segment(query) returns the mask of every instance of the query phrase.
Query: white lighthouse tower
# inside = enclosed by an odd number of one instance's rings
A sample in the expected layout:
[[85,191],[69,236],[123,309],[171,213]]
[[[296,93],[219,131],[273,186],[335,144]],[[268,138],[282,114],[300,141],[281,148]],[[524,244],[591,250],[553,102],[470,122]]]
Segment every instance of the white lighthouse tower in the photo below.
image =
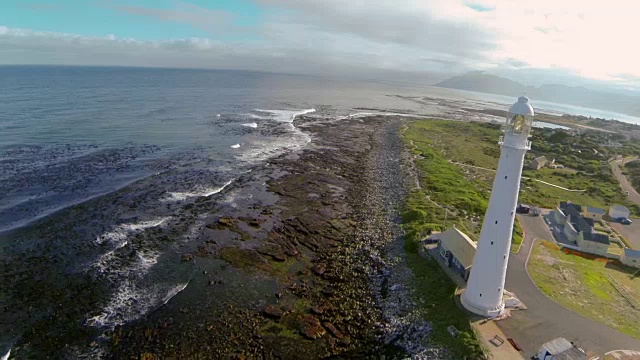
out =
[[507,266],[510,250],[515,214],[518,198],[524,157],[531,144],[528,140],[533,123],[534,112],[527,96],[522,96],[509,110],[504,135],[499,141],[501,148],[501,154],[487,210],[485,216],[473,264],[466,288],[461,297],[461,302],[466,309],[477,314],[490,317],[500,316],[504,309],[503,295]]

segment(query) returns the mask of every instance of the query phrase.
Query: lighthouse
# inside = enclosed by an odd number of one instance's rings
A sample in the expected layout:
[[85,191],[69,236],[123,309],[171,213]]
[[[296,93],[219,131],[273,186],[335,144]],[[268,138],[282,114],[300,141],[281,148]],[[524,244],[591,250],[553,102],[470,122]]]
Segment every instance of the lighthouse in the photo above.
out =
[[498,140],[501,147],[501,154],[489,201],[466,289],[462,292],[461,303],[466,309],[482,316],[493,317],[501,315],[505,307],[503,296],[506,273],[510,250],[516,208],[518,201],[522,171],[525,153],[530,149],[531,144],[528,140],[533,123],[534,112],[527,96],[521,96],[516,103],[511,106],[508,113],[503,136]]

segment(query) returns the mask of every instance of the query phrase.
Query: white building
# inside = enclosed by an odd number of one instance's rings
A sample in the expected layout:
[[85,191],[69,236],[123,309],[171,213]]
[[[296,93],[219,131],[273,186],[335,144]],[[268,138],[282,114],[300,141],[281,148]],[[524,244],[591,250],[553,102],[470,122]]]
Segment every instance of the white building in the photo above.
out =
[[542,360],[574,360],[587,359],[585,352],[575,346],[570,342],[564,338],[557,338],[542,345],[537,354],[537,359]]
[[525,154],[530,148],[532,143],[528,140],[533,123],[534,112],[527,97],[522,96],[509,110],[503,136],[499,141],[501,148],[501,154],[487,210],[485,216],[473,264],[466,288],[461,297],[461,303],[469,311],[484,316],[493,317],[501,315],[505,307],[503,297],[507,266],[511,243],[516,208],[519,194],[521,177]]
[[630,214],[630,211],[625,206],[621,205],[612,205],[609,210],[609,215],[612,219],[625,218],[629,218]]
[[625,248],[620,260],[623,264],[633,267],[640,268],[640,250],[635,250],[627,248]]
[[438,240],[438,252],[443,259],[446,265],[459,275],[466,281],[470,273],[477,246],[469,237],[454,226],[446,231],[432,237]]
[[584,212],[584,216],[588,218],[590,218],[596,221],[602,220],[602,216],[607,212],[603,209],[595,207],[587,206],[586,205],[586,209]]

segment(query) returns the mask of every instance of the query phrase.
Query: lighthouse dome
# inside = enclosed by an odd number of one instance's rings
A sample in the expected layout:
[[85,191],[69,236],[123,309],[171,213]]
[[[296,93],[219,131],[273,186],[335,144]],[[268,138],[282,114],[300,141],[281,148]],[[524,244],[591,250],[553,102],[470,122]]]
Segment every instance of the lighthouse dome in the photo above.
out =
[[509,110],[509,113],[513,115],[517,115],[534,116],[534,111],[532,106],[530,105],[528,97],[524,96],[519,97],[517,102],[512,105]]

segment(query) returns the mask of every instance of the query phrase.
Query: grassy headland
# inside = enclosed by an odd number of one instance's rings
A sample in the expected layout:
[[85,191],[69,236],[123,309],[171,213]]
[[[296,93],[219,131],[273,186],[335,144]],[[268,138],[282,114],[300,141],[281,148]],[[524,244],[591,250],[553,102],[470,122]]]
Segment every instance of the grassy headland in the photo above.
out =
[[591,259],[568,253],[564,253],[556,246],[548,242],[537,242],[533,248],[528,267],[529,272],[536,285],[547,295],[562,305],[584,316],[604,324],[630,336],[640,339],[640,329],[637,325],[640,320],[640,271],[611,263]]
[[[419,257],[417,242],[433,231],[441,231],[454,225],[477,241],[500,154],[500,149],[497,140],[501,134],[500,126],[496,124],[433,120],[419,120],[409,124],[403,135],[407,145],[412,151],[419,174],[420,186],[409,193],[402,216],[403,224],[407,236],[405,246],[408,264],[416,276],[416,288],[425,308],[425,317],[434,324],[434,340],[445,345],[458,355],[470,357],[479,356],[481,350],[470,329],[467,314],[456,307],[453,297],[455,286],[435,261]],[[533,150],[527,155],[526,164],[534,157],[544,155],[567,167],[563,169],[524,170],[523,175],[530,179],[523,179],[520,196],[521,202],[553,209],[561,201],[569,200],[586,205],[607,207],[612,203],[628,204],[609,168],[604,152],[573,151],[569,149],[588,149],[595,141],[587,136],[567,137],[563,131],[535,129],[532,136]],[[512,252],[517,250],[522,242],[522,229],[517,221],[514,227]],[[447,325],[453,325],[462,330],[463,335],[457,339],[451,337],[446,330]],[[550,186],[535,180],[540,180],[570,189],[586,190],[582,192],[573,192]]]

